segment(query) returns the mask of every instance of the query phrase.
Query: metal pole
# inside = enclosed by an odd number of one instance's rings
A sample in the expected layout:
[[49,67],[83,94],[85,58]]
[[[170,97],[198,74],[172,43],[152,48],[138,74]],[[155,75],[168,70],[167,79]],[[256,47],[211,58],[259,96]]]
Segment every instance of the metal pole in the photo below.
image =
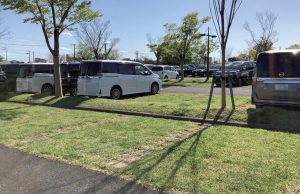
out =
[[35,62],[35,57],[34,50],[32,54],[33,58],[33,62]]
[[7,48],[5,48],[6,54],[6,62],[8,60],[7,55]]
[[210,50],[209,52],[210,46],[210,30],[208,26],[208,36],[207,51],[207,73],[206,77],[207,75],[206,80],[209,80],[209,54]]
[[107,49],[106,44],[108,43],[104,43],[104,47],[105,51],[104,57],[106,60],[106,51]]
[[73,45],[74,47],[73,60],[75,63],[76,53],[76,44]]

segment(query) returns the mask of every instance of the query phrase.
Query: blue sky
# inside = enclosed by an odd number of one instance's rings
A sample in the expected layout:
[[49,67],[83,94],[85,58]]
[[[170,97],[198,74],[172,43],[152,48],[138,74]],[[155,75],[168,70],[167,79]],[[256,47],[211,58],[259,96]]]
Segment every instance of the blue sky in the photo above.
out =
[[[111,20],[111,25],[112,37],[120,38],[120,42],[117,46],[123,57],[129,57],[134,58],[136,51],[145,56],[154,57],[146,46],[147,42],[146,34],[150,33],[152,37],[162,37],[164,34],[163,24],[168,23],[175,23],[179,24],[185,15],[193,11],[198,11],[200,18],[210,15],[208,0],[112,0],[92,0],[93,9],[100,10],[103,15],[102,21]],[[273,12],[279,16],[276,24],[276,28],[279,34],[277,43],[275,45],[276,48],[285,48],[295,43],[300,43],[298,19],[300,18],[300,14],[299,10],[300,5],[300,1],[292,0],[278,1],[280,0],[245,0],[236,17],[232,28],[228,44],[228,47],[232,49],[234,56],[247,48],[246,40],[250,40],[250,35],[244,30],[243,25],[247,20],[254,30],[257,24],[255,17],[256,13],[267,11]],[[35,52],[35,57],[49,58],[49,52],[47,48],[39,25],[23,23],[24,15],[17,15],[10,11],[0,11],[0,17],[4,23],[1,28],[5,27],[12,33],[0,41],[0,54],[4,57],[4,47],[8,49],[8,60],[16,59],[26,61],[28,58],[27,51]],[[61,54],[73,53],[72,44],[77,43],[75,32],[67,32],[61,38]],[[214,32],[214,27],[212,21],[201,28],[201,32],[206,32],[208,25]],[[220,53],[216,52],[212,55],[218,57]]]

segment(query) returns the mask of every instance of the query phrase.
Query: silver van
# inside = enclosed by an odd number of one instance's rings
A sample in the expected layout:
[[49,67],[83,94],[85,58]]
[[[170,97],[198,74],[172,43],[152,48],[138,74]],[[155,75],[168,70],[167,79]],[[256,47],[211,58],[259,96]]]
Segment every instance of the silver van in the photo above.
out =
[[300,50],[284,50],[280,51],[270,51],[261,53],[258,58],[255,73],[252,80],[252,103],[256,105],[257,108],[261,107],[265,105],[285,105],[300,106]]

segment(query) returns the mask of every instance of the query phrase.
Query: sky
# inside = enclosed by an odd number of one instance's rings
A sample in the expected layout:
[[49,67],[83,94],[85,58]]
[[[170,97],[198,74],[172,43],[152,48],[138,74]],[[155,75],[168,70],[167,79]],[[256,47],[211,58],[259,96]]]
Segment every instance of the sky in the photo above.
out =
[[[210,15],[209,6],[209,0],[111,0],[92,0],[92,8],[99,11],[104,15],[100,18],[103,21],[111,20],[111,38],[119,38],[120,40],[116,47],[124,58],[135,58],[135,52],[139,51],[140,56],[154,57],[147,47],[147,33],[155,38],[164,36],[165,31],[163,25],[167,23],[173,23],[180,24],[184,16],[191,12],[196,11],[199,13],[199,19]],[[256,20],[256,13],[268,11],[278,15],[277,23],[275,27],[278,32],[277,41],[275,45],[276,49],[283,49],[293,44],[300,43],[300,27],[298,23],[300,16],[299,8],[300,4],[300,0],[244,0],[242,5],[237,14],[230,32],[230,35],[227,47],[232,50],[232,56],[237,55],[248,48],[246,41],[251,39],[250,34],[242,27],[247,21],[257,34],[259,34],[258,24]],[[48,59],[50,55],[43,36],[40,25],[23,23],[24,15],[16,15],[13,11],[0,11],[0,17],[2,21],[0,28],[4,28],[11,33],[0,40],[0,55],[4,57],[6,49],[8,60],[12,60],[29,61],[28,51],[36,57]],[[75,31],[67,32],[61,36],[60,50],[61,54],[73,54],[73,44],[78,44]],[[202,26],[199,33],[206,33],[208,27],[210,27],[212,35],[216,32],[212,21]],[[213,52],[213,57],[219,58],[219,52]]]

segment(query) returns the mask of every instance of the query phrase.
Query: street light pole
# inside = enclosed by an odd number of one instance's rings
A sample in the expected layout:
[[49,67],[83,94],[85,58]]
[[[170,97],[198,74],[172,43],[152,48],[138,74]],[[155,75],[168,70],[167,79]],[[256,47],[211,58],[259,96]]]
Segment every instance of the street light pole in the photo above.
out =
[[207,82],[209,79],[209,66],[210,60],[209,56],[210,52],[210,36],[211,38],[215,38],[218,36],[214,35],[210,35],[210,29],[208,26],[208,33],[206,34],[200,34],[200,36],[207,36],[207,51],[206,62],[207,66],[206,75],[206,80],[203,82]]

